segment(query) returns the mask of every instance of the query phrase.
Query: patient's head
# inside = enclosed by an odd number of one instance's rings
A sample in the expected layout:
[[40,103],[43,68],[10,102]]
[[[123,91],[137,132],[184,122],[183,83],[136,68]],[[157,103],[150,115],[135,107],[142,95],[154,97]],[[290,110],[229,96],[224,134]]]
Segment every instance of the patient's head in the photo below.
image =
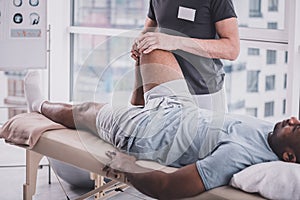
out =
[[274,152],[276,153],[279,158],[285,161],[290,162],[295,162],[300,163],[300,122],[297,118],[293,117],[291,117],[291,118],[277,123],[274,128],[273,132],[269,136],[269,143]]

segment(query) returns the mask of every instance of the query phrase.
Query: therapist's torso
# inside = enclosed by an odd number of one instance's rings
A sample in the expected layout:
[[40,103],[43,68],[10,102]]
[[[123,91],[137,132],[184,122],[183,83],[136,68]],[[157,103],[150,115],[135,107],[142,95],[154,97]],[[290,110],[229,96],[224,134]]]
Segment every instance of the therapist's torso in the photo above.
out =
[[[155,0],[151,0],[148,15],[149,18],[157,22],[160,31],[169,34],[202,39],[215,39],[217,36],[215,26],[215,22],[228,18],[236,16],[231,0]],[[215,93],[222,89],[224,81],[224,72],[222,62],[218,59],[205,58],[179,50],[173,52],[181,68],[187,82],[191,93],[198,95]]]

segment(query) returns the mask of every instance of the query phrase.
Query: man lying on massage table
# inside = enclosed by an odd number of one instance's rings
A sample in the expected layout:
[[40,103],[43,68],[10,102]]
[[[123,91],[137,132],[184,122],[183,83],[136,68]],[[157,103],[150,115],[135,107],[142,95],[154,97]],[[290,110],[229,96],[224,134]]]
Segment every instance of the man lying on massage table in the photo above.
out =
[[[26,96],[30,110],[39,112],[52,120],[72,129],[86,129],[98,135],[102,139],[112,144],[127,155],[116,152],[107,152],[112,160],[109,166],[104,169],[109,173],[114,173],[115,170],[124,172],[131,184],[144,194],[160,199],[168,199],[181,198],[193,196],[216,187],[228,184],[232,175],[251,165],[264,162],[280,160],[291,162],[300,162],[300,121],[293,117],[278,123],[274,126],[268,122],[245,116],[216,113],[198,108],[193,101],[178,64],[172,54],[165,51],[157,50],[149,54],[142,56],[139,65],[136,65],[136,89],[133,95],[132,104],[142,104],[141,106],[117,107],[105,104],[91,102],[78,105],[73,105],[47,102],[42,96],[38,85],[39,75],[34,72],[29,73],[25,79],[25,88]],[[138,166],[134,163],[135,159],[143,159],[156,161],[162,164],[181,168],[175,172],[169,174],[159,171],[151,171]],[[138,87],[140,82],[143,87]]]

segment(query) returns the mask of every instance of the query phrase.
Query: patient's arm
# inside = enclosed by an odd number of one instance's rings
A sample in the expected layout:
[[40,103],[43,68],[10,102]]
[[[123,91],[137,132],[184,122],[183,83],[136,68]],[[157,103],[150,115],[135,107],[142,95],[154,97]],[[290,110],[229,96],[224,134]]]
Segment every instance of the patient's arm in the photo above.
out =
[[192,164],[179,169],[172,173],[167,173],[160,171],[147,169],[134,163],[135,159],[131,156],[125,155],[120,153],[116,153],[112,158],[112,162],[111,162],[109,167],[124,172],[127,178],[132,185],[141,192],[145,194],[154,198],[161,199],[178,199],[195,196],[205,191],[205,187],[199,174],[196,167],[196,164]]
[[141,192],[145,194],[154,198],[161,199],[179,199],[194,196],[201,193],[205,191],[205,189],[202,180],[197,171],[195,163],[179,169],[175,172],[169,174],[164,172],[159,171],[155,171],[143,173],[124,173],[127,177],[131,184]]

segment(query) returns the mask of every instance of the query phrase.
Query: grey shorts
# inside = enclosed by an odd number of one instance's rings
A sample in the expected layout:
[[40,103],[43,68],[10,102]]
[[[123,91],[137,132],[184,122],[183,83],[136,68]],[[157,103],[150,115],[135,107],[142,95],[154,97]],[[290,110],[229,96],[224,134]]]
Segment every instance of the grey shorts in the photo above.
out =
[[[196,107],[195,103],[189,91],[184,79],[180,79],[178,80],[170,81],[155,87],[146,93],[144,95],[145,103],[145,107],[137,106],[115,106],[107,104],[99,111],[96,121],[99,137],[112,144],[120,150],[128,150],[132,144],[133,138],[152,138],[162,132],[169,132],[177,126],[175,122],[180,118],[179,113],[181,113],[184,107],[190,108],[191,107]],[[159,138],[155,139],[159,141]]]

